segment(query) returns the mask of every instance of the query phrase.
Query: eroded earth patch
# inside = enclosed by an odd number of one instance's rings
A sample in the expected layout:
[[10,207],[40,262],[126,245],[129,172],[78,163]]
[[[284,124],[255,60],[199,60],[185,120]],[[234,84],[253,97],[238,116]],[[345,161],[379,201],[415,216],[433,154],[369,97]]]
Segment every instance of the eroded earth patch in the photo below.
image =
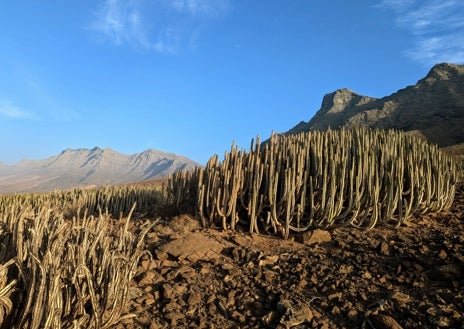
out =
[[146,245],[154,258],[145,257],[140,263],[128,311],[137,315],[122,322],[119,328],[395,328],[464,328],[464,185],[460,185],[452,209],[439,213],[412,219],[409,224],[398,229],[378,228],[365,232],[349,227],[337,227],[296,236],[289,240],[259,235],[249,235],[245,232],[229,232],[213,229],[201,229],[195,219],[183,215],[161,222],[148,234]]

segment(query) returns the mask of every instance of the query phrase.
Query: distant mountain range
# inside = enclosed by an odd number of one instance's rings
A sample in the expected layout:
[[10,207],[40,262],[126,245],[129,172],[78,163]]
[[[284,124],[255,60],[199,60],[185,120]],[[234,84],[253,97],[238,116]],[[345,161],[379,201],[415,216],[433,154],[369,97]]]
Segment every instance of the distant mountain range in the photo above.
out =
[[[301,131],[335,129],[341,127],[353,127],[358,126],[387,129],[392,128],[410,132],[442,147],[464,143],[464,65],[442,63],[434,66],[427,75],[413,86],[409,86],[383,98],[376,98],[360,95],[348,89],[340,89],[324,96],[321,107],[309,122],[303,121],[284,134],[293,134]],[[24,160],[12,166],[0,162],[0,193],[45,191],[83,186],[91,186],[123,184],[164,177],[180,169],[189,169],[200,165],[190,159],[170,153],[166,153],[150,149],[141,153],[125,155],[109,149],[96,148],[90,149],[67,149],[58,155],[42,160]]]
[[108,148],[104,149],[96,147],[92,149],[66,149],[58,155],[43,160],[24,160],[15,165],[0,164],[0,193],[27,192],[33,192],[48,191],[56,189],[66,189],[76,187],[84,187],[106,185],[123,184],[158,178],[166,177],[177,170],[193,168],[200,165],[192,160],[175,154],[158,151],[150,149],[143,152],[130,155],[125,155]]
[[324,96],[321,107],[309,122],[301,122],[285,134],[294,134],[302,131],[334,129],[341,127],[358,127],[358,126],[387,129],[392,128],[412,133],[442,147],[464,143],[464,65],[442,63],[434,66],[425,78],[418,81],[416,85],[407,87],[381,99],[359,95],[348,89],[340,89]]

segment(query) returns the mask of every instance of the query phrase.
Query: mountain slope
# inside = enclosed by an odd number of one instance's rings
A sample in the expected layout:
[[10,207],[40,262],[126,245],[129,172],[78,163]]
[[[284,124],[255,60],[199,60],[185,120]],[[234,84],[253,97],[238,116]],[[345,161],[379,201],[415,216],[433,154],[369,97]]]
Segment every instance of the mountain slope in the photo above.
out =
[[360,95],[348,89],[341,89],[326,95],[323,100],[321,107],[314,117],[308,122],[301,122],[286,133],[291,134],[311,130],[324,130],[330,128],[362,126],[366,127],[387,129],[392,128],[411,132],[423,137],[429,141],[443,147],[464,142],[464,65],[442,63],[434,66],[425,78],[418,81],[416,85],[404,88],[391,95],[379,99]]
[[14,166],[0,165],[0,193],[20,192],[45,191],[83,186],[121,184],[157,178],[165,177],[174,172],[185,168],[190,169],[200,165],[190,159],[170,153],[163,152],[150,149],[140,153],[129,155],[125,155],[108,148],[104,149],[96,147],[92,149],[66,149],[58,155],[43,160],[24,160]]

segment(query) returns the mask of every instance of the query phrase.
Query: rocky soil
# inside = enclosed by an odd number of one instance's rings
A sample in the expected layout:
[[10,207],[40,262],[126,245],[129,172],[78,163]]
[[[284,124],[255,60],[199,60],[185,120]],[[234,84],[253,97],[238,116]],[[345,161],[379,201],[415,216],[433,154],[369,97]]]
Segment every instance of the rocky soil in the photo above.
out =
[[[184,214],[159,222],[147,236],[146,247],[153,256],[142,259],[135,280],[128,311],[136,315],[121,322],[118,328],[373,328],[464,328],[464,184],[460,184],[453,207],[449,210],[412,219],[407,226],[396,229],[379,227],[367,232],[357,230],[351,227],[336,227],[325,230],[317,230],[293,237],[289,240],[259,235],[250,235],[245,232],[229,232],[213,229],[201,229],[197,221]],[[140,222],[147,217],[140,213]]]

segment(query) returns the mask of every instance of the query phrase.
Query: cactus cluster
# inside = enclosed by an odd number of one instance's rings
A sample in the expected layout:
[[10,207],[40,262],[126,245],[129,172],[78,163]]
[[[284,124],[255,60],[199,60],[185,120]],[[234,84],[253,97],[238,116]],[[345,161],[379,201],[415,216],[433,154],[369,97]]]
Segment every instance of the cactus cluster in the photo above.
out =
[[369,229],[379,224],[399,226],[412,215],[438,211],[450,207],[454,199],[456,164],[452,158],[444,154],[436,147],[399,131],[356,128],[335,130],[306,132],[295,135],[272,135],[269,141],[261,145],[258,138],[252,141],[250,151],[239,150],[234,144],[221,162],[216,155],[210,158],[205,168],[198,168],[193,171],[175,173],[169,178],[168,193],[177,205],[184,204],[193,205],[204,226],[221,226],[225,229],[235,229],[240,221],[252,233],[264,230],[287,238],[291,232],[301,232],[314,227],[325,227],[341,224],[349,224],[359,228]]
[[[157,222],[148,220],[135,229],[129,229],[132,214],[137,203],[138,209],[155,205],[165,199],[163,192],[149,187],[129,186],[125,187],[106,187],[88,190],[57,191],[48,193],[24,194],[15,194],[0,196],[0,328],[92,328],[96,329],[109,328],[128,317],[135,317],[125,309],[129,297],[129,289],[136,272],[140,258],[150,254],[143,247],[143,238]],[[120,216],[118,221],[112,214]]]
[[90,214],[97,215],[100,209],[106,211],[115,216],[122,214],[127,214],[135,203],[137,203],[137,210],[142,211],[146,209],[151,209],[164,203],[166,199],[166,189],[163,185],[156,188],[152,186],[145,186],[130,185],[126,186],[105,186],[97,188],[87,189],[78,188],[67,191],[60,191],[60,190],[44,193],[12,194],[0,195],[0,217],[12,212],[26,209],[30,209],[32,215],[37,215],[40,209],[49,206],[68,213],[70,218],[75,212],[77,208],[84,209]]

